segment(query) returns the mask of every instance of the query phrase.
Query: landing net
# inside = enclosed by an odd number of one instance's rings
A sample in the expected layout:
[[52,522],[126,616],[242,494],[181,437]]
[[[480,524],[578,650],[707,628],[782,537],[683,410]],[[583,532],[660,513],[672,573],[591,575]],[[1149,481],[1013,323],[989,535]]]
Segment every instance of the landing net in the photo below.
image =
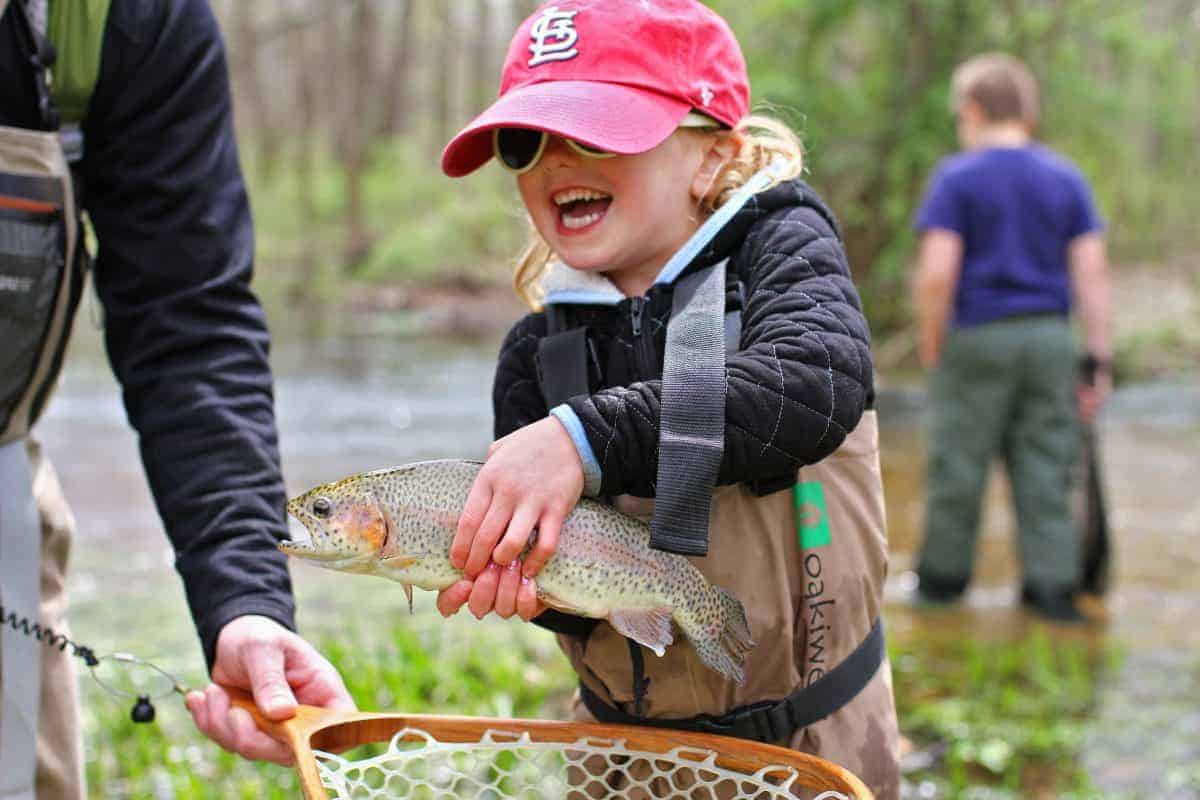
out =
[[626,741],[587,737],[569,743],[533,740],[528,733],[486,730],[477,742],[441,742],[420,728],[404,728],[394,735],[383,753],[355,761],[322,751],[314,751],[322,780],[331,798],[362,800],[390,798],[569,798],[573,799],[618,797],[655,798],[685,796],[691,798],[794,798],[798,797],[845,798],[836,792],[816,793],[797,782],[798,772],[790,766],[766,766],[749,775],[717,765],[717,753],[682,746],[662,753],[628,747]]

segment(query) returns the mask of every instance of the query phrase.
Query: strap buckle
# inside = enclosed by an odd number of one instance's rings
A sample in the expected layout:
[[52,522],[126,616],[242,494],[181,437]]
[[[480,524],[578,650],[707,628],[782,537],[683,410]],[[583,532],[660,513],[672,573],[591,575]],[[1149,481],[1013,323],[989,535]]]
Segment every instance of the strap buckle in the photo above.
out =
[[792,712],[791,705],[787,699],[776,701],[759,703],[744,707],[719,717],[703,716],[695,718],[696,725],[706,732],[755,740],[766,743],[773,743],[790,737],[797,728]]

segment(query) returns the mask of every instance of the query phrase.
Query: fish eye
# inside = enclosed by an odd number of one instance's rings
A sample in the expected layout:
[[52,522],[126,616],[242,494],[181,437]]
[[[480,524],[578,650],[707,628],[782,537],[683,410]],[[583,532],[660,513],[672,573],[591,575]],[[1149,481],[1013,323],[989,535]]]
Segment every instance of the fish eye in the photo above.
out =
[[332,510],[332,505],[329,499],[324,497],[318,497],[313,501],[312,510],[315,515],[320,518],[328,518]]

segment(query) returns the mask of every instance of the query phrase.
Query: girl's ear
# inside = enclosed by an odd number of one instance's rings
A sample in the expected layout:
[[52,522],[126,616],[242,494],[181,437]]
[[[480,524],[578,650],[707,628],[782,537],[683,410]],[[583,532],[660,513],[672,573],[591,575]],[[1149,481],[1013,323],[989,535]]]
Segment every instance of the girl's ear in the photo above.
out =
[[739,131],[722,131],[714,137],[694,177],[691,187],[691,194],[696,201],[704,201],[714,185],[723,168],[740,153],[744,140],[743,134]]

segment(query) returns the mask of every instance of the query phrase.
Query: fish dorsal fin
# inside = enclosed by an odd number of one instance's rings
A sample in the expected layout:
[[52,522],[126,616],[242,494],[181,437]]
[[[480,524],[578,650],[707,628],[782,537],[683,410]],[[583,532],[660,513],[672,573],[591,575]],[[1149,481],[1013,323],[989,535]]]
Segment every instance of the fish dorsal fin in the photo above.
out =
[[628,611],[614,611],[609,618],[610,623],[620,633],[653,651],[660,657],[664,655],[665,647],[671,644],[673,640],[671,629],[672,613],[669,608],[657,608],[659,609]]

